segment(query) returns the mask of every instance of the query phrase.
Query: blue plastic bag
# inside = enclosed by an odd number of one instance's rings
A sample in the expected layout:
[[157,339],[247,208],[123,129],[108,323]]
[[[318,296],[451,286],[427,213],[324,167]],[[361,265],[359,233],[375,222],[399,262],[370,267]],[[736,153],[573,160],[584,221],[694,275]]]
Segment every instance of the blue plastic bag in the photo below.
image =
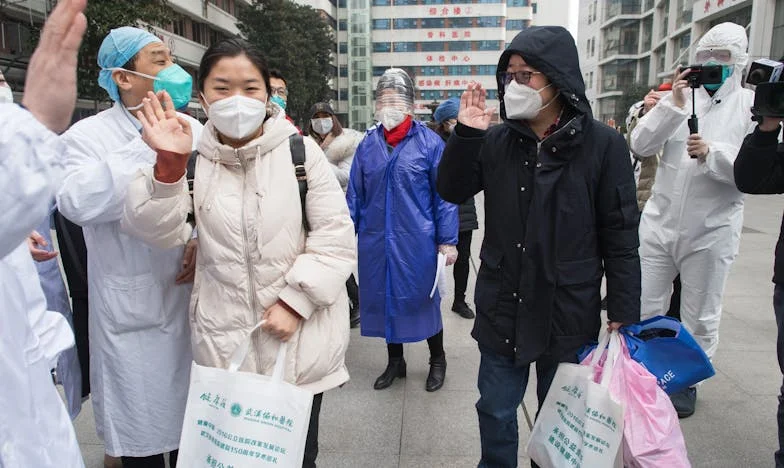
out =
[[[657,378],[658,385],[668,394],[672,394],[691,386],[714,375],[715,371],[708,357],[690,334],[677,319],[664,316],[656,316],[641,322],[621,327],[619,331],[624,334],[629,352],[632,358],[641,364]],[[592,345],[583,349],[580,354],[580,361],[596,346]]]

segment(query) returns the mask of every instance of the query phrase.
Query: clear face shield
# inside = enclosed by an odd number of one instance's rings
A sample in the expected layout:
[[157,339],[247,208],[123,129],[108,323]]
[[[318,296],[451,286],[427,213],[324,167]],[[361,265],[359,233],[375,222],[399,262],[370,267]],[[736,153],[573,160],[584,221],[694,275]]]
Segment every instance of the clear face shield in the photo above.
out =
[[413,82],[404,70],[395,68],[390,68],[383,74],[378,83],[375,94],[375,119],[380,122],[388,131],[404,122],[407,115],[413,114],[414,106],[414,87]]

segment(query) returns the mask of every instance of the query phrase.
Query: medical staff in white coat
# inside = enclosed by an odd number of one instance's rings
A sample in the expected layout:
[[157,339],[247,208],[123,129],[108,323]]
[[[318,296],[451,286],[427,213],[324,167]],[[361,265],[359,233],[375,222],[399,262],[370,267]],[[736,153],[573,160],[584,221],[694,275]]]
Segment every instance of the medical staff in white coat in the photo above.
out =
[[[641,119],[631,134],[631,150],[638,154],[655,154],[663,150],[651,196],[644,209],[640,223],[640,255],[642,271],[641,318],[667,314],[673,278],[680,274],[682,283],[681,316],[682,322],[710,358],[717,349],[722,298],[727,277],[738,250],[743,218],[743,196],[734,184],[733,163],[744,138],[753,128],[750,111],[754,93],[742,87],[742,75],[748,60],[747,50],[748,40],[743,27],[733,23],[722,23],[709,30],[698,42],[695,61],[700,64],[722,65],[722,85],[702,85],[695,90],[699,132],[691,136],[687,123],[692,111],[691,91],[686,80],[688,69],[674,79],[672,94],[661,99],[657,105]],[[671,396],[680,417],[693,415],[696,401],[696,386]]]
[[[89,325],[91,364],[90,379],[96,428],[108,455],[122,458],[124,468],[139,466],[150,468],[164,467],[164,454],[171,451],[171,465],[175,465],[189,382],[189,372],[192,360],[188,312],[192,275],[195,261],[191,254],[184,256],[184,248],[160,249],[121,232],[120,223],[128,184],[141,169],[152,167],[157,155],[142,139],[141,125],[132,109],[140,108],[146,92],[167,90],[178,109],[188,104],[191,94],[191,76],[172,61],[170,51],[157,37],[142,29],[124,27],[110,31],[99,49],[98,63],[101,68],[99,83],[114,101],[113,107],[75,124],[62,136],[67,146],[66,177],[57,195],[57,204],[63,215],[83,227],[88,254]],[[202,127],[195,119],[181,114],[189,123],[197,141]]]
[[73,345],[73,336],[63,315],[46,311],[46,303],[25,239],[46,214],[53,194],[54,184],[59,178],[60,160],[65,149],[54,133],[64,130],[70,121],[76,98],[76,74],[77,52],[87,24],[84,16],[85,0],[61,0],[52,12],[43,29],[39,46],[30,59],[23,102],[27,110],[13,104],[4,82],[0,85],[0,226],[0,396],[0,467],[49,467],[80,468],[84,466],[72,424],[51,378],[50,370],[60,352]]

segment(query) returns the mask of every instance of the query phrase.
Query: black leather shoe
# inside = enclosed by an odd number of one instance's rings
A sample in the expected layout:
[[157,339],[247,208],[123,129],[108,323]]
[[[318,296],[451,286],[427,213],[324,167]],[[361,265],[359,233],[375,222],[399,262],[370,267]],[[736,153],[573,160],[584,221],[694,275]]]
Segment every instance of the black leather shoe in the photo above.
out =
[[451,310],[466,319],[471,319],[475,318],[475,314],[471,308],[463,301],[454,303]]
[[697,394],[696,387],[690,387],[670,395],[671,401],[677,413],[679,418],[687,418],[693,415],[695,411]]
[[430,370],[426,382],[426,391],[431,392],[439,390],[444,385],[446,367],[447,365],[445,355],[441,355],[440,357],[430,358]]
[[374,389],[378,390],[385,389],[391,386],[396,377],[404,378],[406,375],[406,363],[403,357],[400,358],[394,358],[390,359],[388,365],[383,373],[376,380],[374,384]]

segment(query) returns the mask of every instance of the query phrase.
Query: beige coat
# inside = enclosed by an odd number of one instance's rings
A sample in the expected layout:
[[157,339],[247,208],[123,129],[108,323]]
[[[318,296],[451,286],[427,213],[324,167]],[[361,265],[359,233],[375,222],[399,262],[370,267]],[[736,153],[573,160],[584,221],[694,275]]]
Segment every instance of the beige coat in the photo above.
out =
[[[251,328],[260,321],[263,313],[280,298],[304,317],[289,343],[285,380],[318,393],[345,383],[349,377],[343,360],[349,338],[347,297],[344,284],[356,261],[353,227],[342,191],[321,149],[310,139],[305,139],[308,191],[306,207],[311,230],[306,236],[302,223],[300,199],[289,147],[289,136],[298,131],[280,114],[265,121],[263,135],[237,150],[218,142],[214,127],[208,121],[199,144],[192,202],[184,179],[174,184],[161,183],[153,179],[151,168],[140,172],[129,188],[122,227],[129,233],[161,247],[185,244],[191,235],[185,217],[194,207],[199,239],[196,273],[190,309],[190,318],[194,360],[201,365],[225,368],[232,353]],[[271,375],[280,341],[259,330],[252,349],[241,370]]]
[[[638,209],[642,212],[648,199],[650,198],[655,180],[660,154],[646,155],[640,155],[633,153],[634,157],[639,161],[640,169],[639,181],[637,187],[637,195]],[[640,106],[639,108],[634,110],[627,127],[627,142],[631,145],[630,138],[632,131],[641,117],[640,113],[644,107]]]

